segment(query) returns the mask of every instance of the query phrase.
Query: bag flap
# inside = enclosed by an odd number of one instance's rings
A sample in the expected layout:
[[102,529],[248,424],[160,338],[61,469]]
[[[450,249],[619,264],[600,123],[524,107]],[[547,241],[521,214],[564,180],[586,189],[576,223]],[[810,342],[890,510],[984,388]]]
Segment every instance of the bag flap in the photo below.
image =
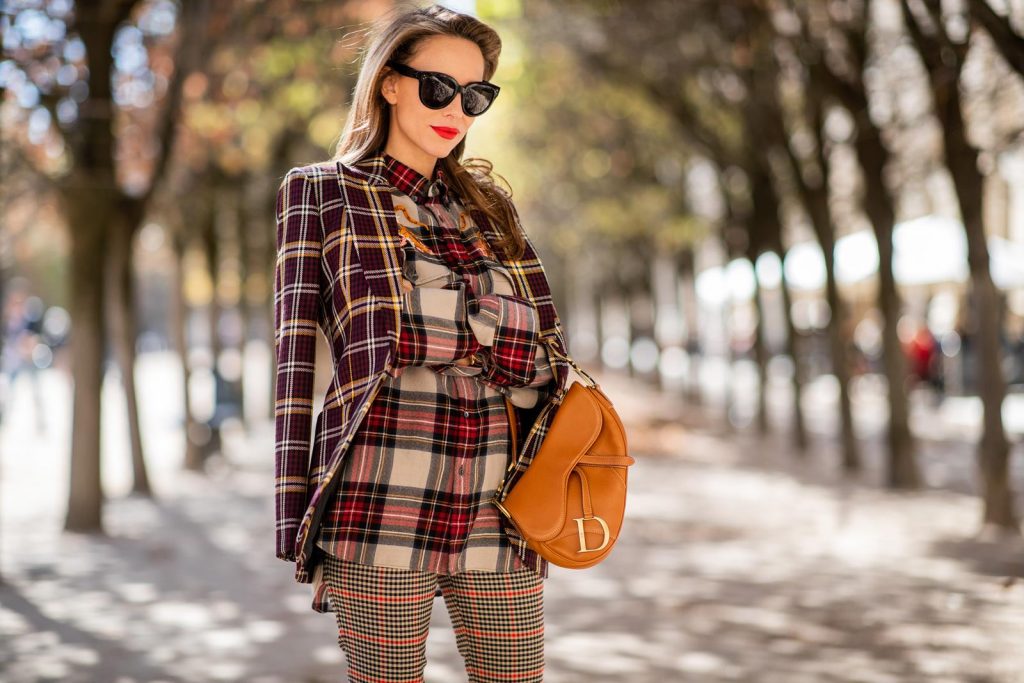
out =
[[583,384],[575,383],[570,387],[558,409],[537,453],[516,484],[503,501],[503,505],[514,517],[524,534],[542,540],[548,540],[560,532],[564,525],[566,510],[566,494],[570,472],[579,460],[595,442],[601,431],[603,423],[602,411],[590,389]]

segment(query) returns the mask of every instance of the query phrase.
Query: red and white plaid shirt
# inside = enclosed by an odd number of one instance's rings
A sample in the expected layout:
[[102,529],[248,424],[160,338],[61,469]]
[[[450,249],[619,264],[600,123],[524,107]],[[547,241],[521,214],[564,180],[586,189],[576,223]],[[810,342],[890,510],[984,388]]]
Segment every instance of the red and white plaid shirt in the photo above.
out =
[[[491,500],[513,456],[505,399],[525,409],[534,406],[553,378],[544,344],[539,343],[537,311],[528,300],[514,295],[513,279],[495,259],[471,217],[448,186],[439,164],[430,179],[383,152],[402,241],[403,274],[415,287],[403,295],[402,322],[395,363],[352,440],[337,490],[325,513],[316,545],[333,555],[358,563],[444,573],[478,570],[506,572],[525,568],[501,527],[499,513]],[[455,360],[472,355],[471,365],[454,365]]]

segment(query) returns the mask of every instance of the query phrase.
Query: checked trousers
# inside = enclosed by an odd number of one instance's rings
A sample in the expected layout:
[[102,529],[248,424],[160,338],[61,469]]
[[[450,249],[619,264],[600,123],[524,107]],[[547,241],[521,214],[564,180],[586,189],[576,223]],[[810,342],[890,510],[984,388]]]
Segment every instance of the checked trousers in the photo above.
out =
[[543,579],[528,568],[508,573],[471,571],[448,575],[398,568],[362,565],[325,554],[323,576],[338,623],[338,643],[347,657],[349,682],[362,683],[422,683],[426,660],[426,643],[432,607],[438,585],[445,602],[470,683],[542,682],[544,659]]

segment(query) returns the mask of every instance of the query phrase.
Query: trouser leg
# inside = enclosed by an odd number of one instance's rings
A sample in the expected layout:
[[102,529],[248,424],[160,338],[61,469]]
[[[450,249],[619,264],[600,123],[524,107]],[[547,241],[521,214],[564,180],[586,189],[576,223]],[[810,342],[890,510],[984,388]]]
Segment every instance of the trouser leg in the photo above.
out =
[[426,662],[426,642],[436,585],[436,576],[431,573],[396,568],[367,566],[343,560],[328,554],[324,556],[324,579],[337,620],[339,645],[346,655],[349,681],[360,683],[421,683]]
[[437,577],[455,632],[457,646],[464,659],[470,683],[542,682],[544,663],[543,579],[530,569],[507,573],[471,571]]

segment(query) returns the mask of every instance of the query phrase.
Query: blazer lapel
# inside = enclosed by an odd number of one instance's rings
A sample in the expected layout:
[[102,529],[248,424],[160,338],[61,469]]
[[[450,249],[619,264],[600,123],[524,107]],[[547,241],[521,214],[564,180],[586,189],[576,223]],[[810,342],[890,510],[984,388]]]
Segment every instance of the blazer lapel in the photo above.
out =
[[402,253],[397,232],[393,227],[395,223],[393,199],[379,167],[379,156],[351,165],[338,164],[338,180],[345,202],[345,213],[348,226],[353,232],[361,269],[373,295],[387,307],[395,309],[394,333],[396,338],[401,304]]

